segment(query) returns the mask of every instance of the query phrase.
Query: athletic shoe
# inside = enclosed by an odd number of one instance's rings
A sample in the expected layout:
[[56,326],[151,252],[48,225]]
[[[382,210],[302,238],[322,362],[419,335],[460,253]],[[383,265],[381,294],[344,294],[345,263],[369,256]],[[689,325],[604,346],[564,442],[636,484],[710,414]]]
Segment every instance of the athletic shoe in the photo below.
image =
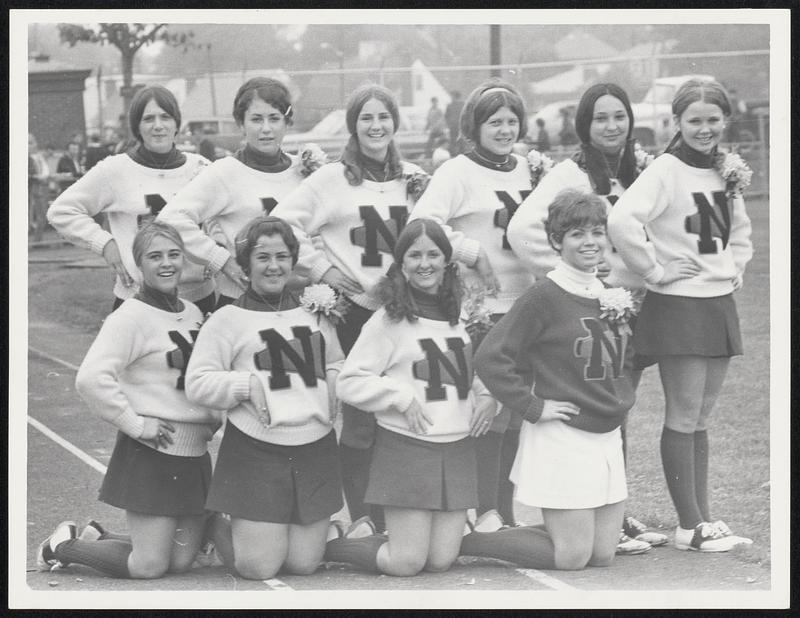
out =
[[365,515],[350,524],[344,534],[344,538],[352,539],[375,535],[376,533],[376,527],[369,516]]
[[332,520],[329,524],[328,532],[326,540],[326,543],[332,540],[342,538],[345,536],[345,524],[340,520]]
[[702,522],[692,529],[684,529],[678,526],[675,535],[675,547],[680,550],[687,550],[703,552],[725,552],[737,545],[752,541],[731,535],[726,536],[721,528],[709,522]]
[[615,551],[616,555],[636,555],[648,552],[652,547],[649,543],[636,539],[632,539],[623,532],[621,532],[617,546]]
[[205,567],[214,566],[216,563],[221,561],[217,554],[215,543],[209,539],[200,547],[195,557],[195,565],[192,566]]
[[623,519],[623,529],[624,534],[633,539],[649,543],[653,547],[661,546],[668,543],[668,539],[667,535],[647,529],[645,525],[633,517],[628,516]]
[[711,523],[712,526],[724,536],[736,539],[740,539],[738,544],[749,545],[753,543],[751,539],[732,534],[732,532],[725,522],[721,520],[716,521]]
[[36,562],[38,570],[43,571],[49,571],[65,567],[69,563],[62,563],[56,558],[54,553],[59,544],[65,541],[75,539],[77,535],[77,529],[76,524],[72,521],[62,521],[55,529],[51,535],[40,544],[37,553]]
[[503,528],[504,524],[503,520],[499,513],[494,509],[490,509],[479,516],[472,527],[475,532],[494,532]]
[[105,533],[105,529],[99,523],[94,520],[90,520],[77,537],[82,540],[93,541],[99,540]]

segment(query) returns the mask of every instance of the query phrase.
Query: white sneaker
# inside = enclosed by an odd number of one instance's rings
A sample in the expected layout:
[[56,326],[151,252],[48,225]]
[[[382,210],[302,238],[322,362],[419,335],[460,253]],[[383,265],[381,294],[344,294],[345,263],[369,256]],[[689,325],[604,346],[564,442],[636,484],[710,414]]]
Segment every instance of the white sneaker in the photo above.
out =
[[678,526],[675,535],[675,547],[680,550],[687,550],[703,552],[725,552],[743,543],[742,538],[731,535],[725,535],[722,528],[709,522],[702,522],[692,529],[684,529]]
[[667,535],[648,529],[647,526],[632,516],[626,516],[623,521],[623,532],[630,538],[648,543],[653,547],[661,546],[668,543],[668,539]]
[[68,540],[75,539],[77,535],[77,529],[76,524],[72,521],[63,521],[57,526],[52,534],[41,543],[37,551],[36,562],[38,570],[43,571],[49,571],[65,567],[69,563],[63,563],[56,558],[54,552],[60,543]]
[[473,526],[473,530],[476,532],[494,532],[503,528],[504,524],[503,520],[499,513],[494,509],[485,512],[477,518]]
[[739,540],[738,544],[745,545],[750,545],[753,543],[752,539],[735,535],[732,532],[725,522],[721,520],[714,521],[710,524],[723,535],[723,536]]
[[623,530],[620,535],[618,543],[615,550],[616,555],[636,555],[646,553],[652,549],[652,545],[645,541],[637,539],[633,539],[626,535]]
[[353,539],[376,535],[376,529],[374,524],[369,516],[365,515],[352,522],[345,532],[344,534],[344,538]]

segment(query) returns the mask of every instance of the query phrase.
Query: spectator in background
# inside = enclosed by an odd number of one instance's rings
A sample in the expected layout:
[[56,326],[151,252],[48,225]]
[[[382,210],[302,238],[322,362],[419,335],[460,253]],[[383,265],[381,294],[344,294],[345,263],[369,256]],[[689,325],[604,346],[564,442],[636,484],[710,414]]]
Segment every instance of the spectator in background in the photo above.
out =
[[426,147],[426,156],[431,158],[433,149],[438,139],[445,133],[446,127],[444,112],[438,106],[438,97],[431,97],[431,107],[428,112],[426,124],[425,128],[429,135]]
[[88,171],[93,167],[101,160],[108,156],[109,152],[103,145],[99,133],[93,133],[89,135],[89,142],[86,149],[84,161],[84,172]]
[[464,104],[461,93],[455,90],[451,92],[451,101],[445,111],[445,121],[448,128],[450,148],[451,155],[455,156],[460,153],[462,149],[459,140],[459,125],[460,117]]
[[450,149],[450,142],[445,134],[437,139],[436,147],[433,151],[431,158],[432,169],[434,170],[451,158]]
[[204,129],[198,145],[198,153],[202,156],[211,161],[216,160],[215,151],[215,146],[210,137],[213,133],[212,129],[207,128]]
[[59,160],[57,166],[57,181],[61,192],[74,183],[77,179],[83,175],[84,171],[80,156],[81,154],[81,147],[79,143],[72,141],[67,145],[66,150]]
[[541,152],[549,151],[551,147],[548,133],[545,127],[545,121],[541,118],[537,118],[535,122],[537,126],[536,149]]
[[35,241],[41,241],[45,225],[45,214],[48,199],[48,185],[50,173],[49,166],[43,154],[39,151],[37,141],[33,134],[29,133],[28,142],[29,149],[28,158],[29,219],[29,232],[33,232]]
[[569,108],[565,107],[559,110],[562,117],[562,128],[559,134],[560,140],[562,146],[572,146],[578,144],[579,140]]

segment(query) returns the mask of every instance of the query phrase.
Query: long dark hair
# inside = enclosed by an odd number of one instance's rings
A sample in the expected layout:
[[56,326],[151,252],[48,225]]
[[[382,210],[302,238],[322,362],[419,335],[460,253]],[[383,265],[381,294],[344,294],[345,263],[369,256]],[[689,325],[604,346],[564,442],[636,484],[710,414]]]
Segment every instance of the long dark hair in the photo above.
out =
[[[390,90],[377,84],[368,83],[361,86],[351,93],[346,110],[346,123],[350,136],[342,154],[341,160],[345,168],[344,172],[349,184],[353,186],[361,185],[363,178],[363,170],[361,160],[362,155],[360,149],[356,129],[357,120],[363,106],[372,98],[382,102],[392,117],[395,133],[398,129],[400,123],[399,108],[395,96]],[[395,178],[402,175],[402,165],[401,156],[393,140],[389,144],[385,170],[388,178]]]
[[630,186],[638,175],[634,153],[635,145],[633,138],[634,118],[629,98],[626,92],[616,84],[610,83],[599,83],[588,88],[582,96],[577,108],[575,118],[575,126],[576,132],[581,142],[581,150],[573,157],[577,164],[589,174],[594,191],[601,195],[608,195],[611,190],[607,167],[602,153],[591,144],[590,130],[596,101],[605,94],[618,99],[623,105],[629,118],[629,126],[618,174],[620,183],[626,188]]
[[407,224],[397,239],[393,253],[394,262],[389,268],[386,275],[378,284],[377,293],[390,321],[399,322],[404,319],[414,323],[418,317],[409,284],[401,269],[403,259],[410,246],[421,236],[428,236],[442,252],[447,262],[443,279],[438,292],[438,304],[452,326],[459,322],[462,286],[457,264],[451,261],[452,255],[452,246],[440,225],[431,219],[415,219]]

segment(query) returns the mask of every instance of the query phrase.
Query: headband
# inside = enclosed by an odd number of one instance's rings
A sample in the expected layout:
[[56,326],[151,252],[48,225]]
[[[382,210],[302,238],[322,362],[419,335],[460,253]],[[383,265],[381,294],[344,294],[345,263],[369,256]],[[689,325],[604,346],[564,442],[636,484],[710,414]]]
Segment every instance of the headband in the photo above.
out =
[[486,90],[481,93],[480,98],[482,98],[486,95],[495,92],[506,92],[513,95],[514,93],[509,89],[505,87],[499,86],[495,86],[497,87],[492,87]]

